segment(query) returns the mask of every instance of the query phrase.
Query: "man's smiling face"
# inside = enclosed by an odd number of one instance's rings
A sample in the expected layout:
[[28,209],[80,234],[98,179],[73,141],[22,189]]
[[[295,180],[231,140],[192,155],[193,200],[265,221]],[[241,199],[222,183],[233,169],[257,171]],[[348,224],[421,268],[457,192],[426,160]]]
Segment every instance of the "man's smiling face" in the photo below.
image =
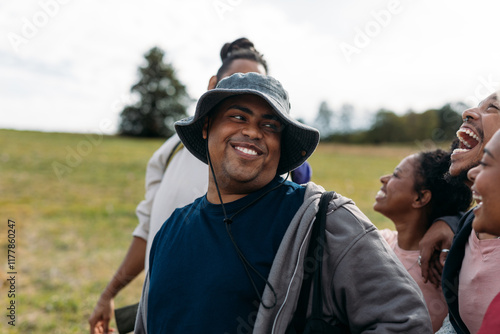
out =
[[269,183],[276,175],[278,165],[280,160],[281,134],[282,124],[269,104],[259,96],[246,94],[229,97],[216,106],[203,130],[203,137],[208,139],[209,154],[213,165],[217,180],[222,192],[240,193],[257,190]]
[[482,157],[484,148],[486,144],[500,127],[500,103],[496,92],[481,102],[477,107],[468,109],[462,113],[464,122],[457,132],[457,136],[460,141],[460,147],[454,150],[451,159],[451,165],[449,171],[451,176],[457,176],[467,171],[478,164]]

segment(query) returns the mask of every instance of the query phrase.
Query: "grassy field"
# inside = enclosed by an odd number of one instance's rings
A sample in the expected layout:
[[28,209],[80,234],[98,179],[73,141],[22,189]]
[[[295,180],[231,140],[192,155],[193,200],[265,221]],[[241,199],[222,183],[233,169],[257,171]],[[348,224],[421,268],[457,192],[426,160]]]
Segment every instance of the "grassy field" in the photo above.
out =
[[[8,281],[7,251],[8,219],[15,221],[15,269],[16,273],[15,292],[16,320],[15,327],[8,325],[9,319],[2,313],[0,324],[0,333],[79,333],[88,332],[87,320],[101,292],[123,258],[131,239],[131,233],[136,224],[135,207],[144,195],[144,174],[147,161],[164,140],[146,140],[93,135],[48,133],[0,130],[0,199],[1,217],[0,232],[1,276],[0,306],[5,312],[12,298],[8,298]],[[379,228],[392,227],[391,223],[371,209],[375,195],[380,186],[378,176],[391,172],[402,157],[417,151],[417,147],[350,146],[334,144],[321,145],[309,161],[313,168],[313,181],[353,199],[362,210]],[[117,308],[139,300],[143,276],[121,292],[115,302]]]

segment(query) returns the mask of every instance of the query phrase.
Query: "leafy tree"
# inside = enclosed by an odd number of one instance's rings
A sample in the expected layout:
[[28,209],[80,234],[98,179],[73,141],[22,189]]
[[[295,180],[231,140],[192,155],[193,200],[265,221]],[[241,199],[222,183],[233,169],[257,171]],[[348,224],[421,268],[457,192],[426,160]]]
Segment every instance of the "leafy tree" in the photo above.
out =
[[389,110],[384,109],[380,109],[375,116],[374,124],[372,125],[371,129],[367,131],[366,137],[368,141],[376,144],[386,142],[400,142],[406,140],[405,132],[403,128],[403,123],[400,117],[393,112]]
[[433,110],[428,110],[422,113],[416,113],[413,111],[408,111],[402,118],[405,135],[404,139],[405,141],[424,140],[431,138],[434,130],[439,127],[438,118],[436,112]]
[[343,104],[340,111],[340,127],[338,131],[339,132],[344,134],[349,133],[352,131],[351,126],[352,118],[354,114],[354,107],[350,104]]
[[398,115],[389,110],[381,109],[375,113],[371,127],[366,130],[353,130],[350,125],[354,111],[354,107],[348,104],[344,104],[338,113],[338,117],[332,122],[334,112],[330,110],[324,101],[320,107],[319,112],[314,124],[322,133],[322,141],[328,141],[350,143],[402,143],[431,141],[435,144],[455,140],[456,132],[462,122],[461,115],[468,106],[461,102],[448,103],[439,109],[430,109],[423,112],[416,112],[410,109],[403,115]]
[[187,107],[191,101],[184,85],[177,79],[174,69],[172,65],[163,61],[165,52],[158,47],[153,47],[144,56],[147,62],[145,66],[139,68],[139,81],[131,87],[131,92],[139,95],[139,101],[132,105],[126,106],[121,113],[121,120],[119,128],[120,134],[124,135],[146,137],[169,137],[175,133],[173,123],[177,120],[187,116],[186,111]]
[[456,136],[456,132],[459,128],[462,122],[462,118],[461,114],[468,107],[464,104],[460,102],[456,103],[447,103],[441,108],[436,111],[439,124],[436,130],[432,134],[433,140],[438,141],[453,140]]
[[320,105],[318,113],[314,122],[314,126],[319,130],[322,138],[327,138],[332,132],[332,128],[331,124],[334,113],[329,107],[326,101],[322,101]]

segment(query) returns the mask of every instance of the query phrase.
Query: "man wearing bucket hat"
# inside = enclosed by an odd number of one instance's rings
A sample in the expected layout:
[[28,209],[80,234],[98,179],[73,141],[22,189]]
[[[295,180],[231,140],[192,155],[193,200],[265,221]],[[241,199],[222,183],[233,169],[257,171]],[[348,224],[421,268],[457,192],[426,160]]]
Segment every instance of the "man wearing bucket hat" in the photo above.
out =
[[[173,213],[157,234],[151,248],[150,267],[144,286],[136,322],[135,333],[285,333],[293,318],[298,302],[303,275],[304,259],[319,201],[324,189],[312,183],[303,186],[284,180],[280,175],[300,166],[314,151],[319,141],[319,131],[291,119],[288,95],[279,82],[271,77],[253,73],[233,75],[221,81],[215,89],[206,93],[199,99],[194,116],[176,123],[176,130],[186,148],[209,167],[209,184],[207,194]],[[350,199],[335,194],[328,207],[322,278],[324,318],[331,323],[336,319],[354,333],[370,332],[383,333],[428,333],[432,331],[428,313],[418,287],[382,239],[375,228]]]

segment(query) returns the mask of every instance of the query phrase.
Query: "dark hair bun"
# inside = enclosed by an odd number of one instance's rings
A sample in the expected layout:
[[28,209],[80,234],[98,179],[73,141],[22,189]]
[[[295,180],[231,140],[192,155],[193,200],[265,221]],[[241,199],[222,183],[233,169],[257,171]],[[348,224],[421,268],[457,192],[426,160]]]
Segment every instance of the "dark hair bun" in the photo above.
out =
[[224,61],[227,57],[231,56],[232,53],[237,50],[241,50],[245,49],[250,50],[255,52],[256,51],[254,45],[251,41],[246,38],[241,38],[237,39],[231,43],[225,43],[221,49],[220,54],[221,60]]
[[221,50],[220,55],[222,62],[222,64],[217,73],[217,82],[223,78],[224,74],[229,68],[233,62],[237,60],[242,59],[253,61],[263,66],[267,75],[268,71],[267,63],[262,54],[259,53],[255,48],[253,43],[248,39],[243,37],[235,40],[231,43],[224,44]]

